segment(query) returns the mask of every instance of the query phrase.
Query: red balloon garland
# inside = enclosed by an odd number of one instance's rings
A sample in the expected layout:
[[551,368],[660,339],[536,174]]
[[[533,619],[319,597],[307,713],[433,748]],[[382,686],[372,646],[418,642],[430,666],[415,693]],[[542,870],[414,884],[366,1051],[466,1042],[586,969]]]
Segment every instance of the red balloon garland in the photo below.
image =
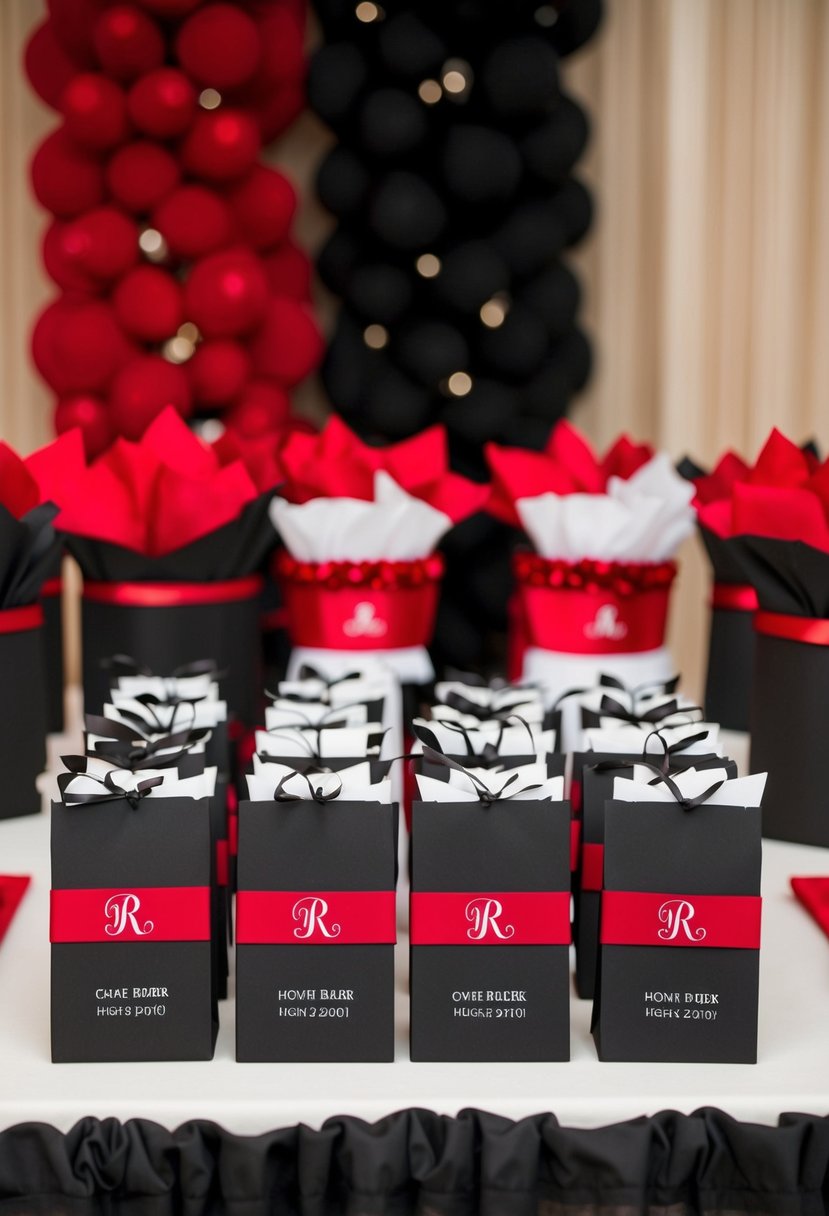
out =
[[35,197],[53,218],[43,237],[43,263],[62,293],[43,310],[32,332],[32,360],[55,394],[55,426],[58,432],[80,425],[90,455],[98,454],[119,435],[136,440],[160,410],[170,403],[183,415],[218,415],[229,429],[256,438],[281,430],[291,418],[290,390],[318,364],[324,346],[311,309],[309,259],[290,237],[297,203],[294,187],[280,171],[260,161],[262,146],[288,127],[304,104],[305,0],[133,0],[48,0],[48,17],[33,33],[25,51],[25,68],[34,91],[62,116],[62,124],[44,139],[33,158],[31,172]]

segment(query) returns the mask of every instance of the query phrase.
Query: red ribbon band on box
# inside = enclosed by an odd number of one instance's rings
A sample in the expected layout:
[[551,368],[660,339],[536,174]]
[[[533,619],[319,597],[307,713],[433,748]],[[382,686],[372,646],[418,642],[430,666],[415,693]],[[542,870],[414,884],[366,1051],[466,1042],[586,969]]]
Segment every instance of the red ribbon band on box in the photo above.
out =
[[391,944],[396,941],[395,891],[256,891],[244,890],[237,893],[236,941],[240,944],[324,945]]
[[287,616],[287,629],[293,645],[318,648],[361,651],[395,649],[426,645],[432,640],[443,561],[439,555],[407,562],[299,562],[284,551],[278,555],[276,566]]
[[581,863],[581,890],[598,892],[602,890],[603,882],[603,864],[604,846],[601,844],[584,842],[582,846]]
[[656,946],[759,949],[761,933],[761,896],[728,896],[604,890],[602,897],[601,942],[606,945]]
[[25,631],[41,627],[44,619],[41,604],[35,604],[0,610],[0,634]]
[[58,597],[62,595],[63,585],[63,580],[61,576],[57,576],[48,580],[42,585],[41,592],[41,598],[54,597]]
[[216,604],[256,598],[261,592],[264,580],[258,574],[235,579],[201,583],[147,582],[106,582],[92,581],[84,583],[83,596],[90,601],[128,607],[143,607],[150,608]]
[[712,588],[711,607],[715,609],[722,609],[749,612],[756,612],[758,608],[757,594],[753,586],[749,585],[720,583],[715,583]]
[[50,942],[56,943],[107,942],[209,941],[210,937],[210,887],[190,886],[186,887],[129,887],[78,889],[52,889],[50,897]]
[[829,619],[814,618],[760,611],[754,616],[754,626],[756,631],[764,635],[777,637],[808,644],[829,646]]
[[479,892],[412,892],[410,898],[410,941],[413,946],[428,945],[569,945],[571,939],[570,918],[570,892],[541,892],[535,891]]
[[519,553],[514,560],[528,645],[559,652],[582,654],[618,654],[651,651],[663,645],[666,631],[670,587],[676,574],[676,563],[626,563],[604,562],[586,559],[576,563],[544,559],[535,554]]

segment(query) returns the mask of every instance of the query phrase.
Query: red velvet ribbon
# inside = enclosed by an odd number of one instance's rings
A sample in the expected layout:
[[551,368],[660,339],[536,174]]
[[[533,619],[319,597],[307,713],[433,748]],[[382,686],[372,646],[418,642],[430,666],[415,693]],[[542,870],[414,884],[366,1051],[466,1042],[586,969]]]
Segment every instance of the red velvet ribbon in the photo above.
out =
[[41,589],[41,598],[52,597],[57,597],[62,594],[63,586],[63,580],[61,576],[57,576],[44,582]]
[[581,888],[585,891],[601,891],[603,886],[604,847],[602,844],[585,842],[582,846],[581,861]]
[[722,609],[749,612],[756,612],[758,608],[757,594],[753,586],[740,584],[714,583],[712,588],[711,607],[715,609]]
[[50,941],[54,943],[111,942],[209,941],[210,937],[210,887],[190,886],[186,887],[124,887],[81,889],[53,889],[50,898]]
[[772,636],[813,645],[829,646],[829,619],[824,619],[762,611],[758,611],[754,618],[754,626],[756,631],[767,636]]
[[416,587],[392,587],[378,590],[365,587],[330,589],[321,584],[283,583],[282,591],[288,618],[288,631],[293,644],[299,646],[358,651],[395,649],[426,645],[431,641],[438,602],[439,584],[433,581]]
[[85,599],[95,602],[121,606],[154,608],[214,604],[250,599],[259,595],[263,586],[263,579],[257,574],[234,579],[221,581],[197,583],[151,582],[110,582],[90,581],[84,583],[83,594]]
[[237,893],[236,941],[240,944],[329,945],[390,944],[396,941],[395,891],[256,891],[244,890]]
[[25,631],[41,627],[44,619],[41,604],[33,604],[21,607],[17,607],[0,610],[0,634]]
[[0,941],[1,943],[16,911],[31,880],[29,876],[23,875],[0,875]]
[[605,890],[602,897],[601,942],[607,945],[623,945],[755,949],[760,948],[762,899],[758,896],[729,896]]
[[504,892],[412,892],[410,898],[410,941],[413,946],[428,945],[461,945],[472,946],[515,945],[568,945],[571,939],[570,922],[570,892],[508,891]]

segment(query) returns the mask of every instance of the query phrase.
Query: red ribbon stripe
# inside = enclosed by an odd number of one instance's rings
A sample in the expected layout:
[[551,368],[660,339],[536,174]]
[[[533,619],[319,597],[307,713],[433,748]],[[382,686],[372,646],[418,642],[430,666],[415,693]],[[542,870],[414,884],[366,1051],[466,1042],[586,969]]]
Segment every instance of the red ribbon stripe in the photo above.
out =
[[44,620],[42,607],[38,604],[0,610],[0,634],[26,631],[40,627]]
[[758,608],[757,594],[753,586],[749,585],[716,583],[712,586],[711,608],[749,612],[756,612]]
[[754,616],[754,626],[756,631],[767,636],[772,636],[808,644],[829,646],[829,619],[814,618],[760,611]]
[[569,945],[570,939],[570,891],[554,892],[480,892],[412,892],[410,898],[410,940],[412,945],[455,945],[478,946],[507,945]]
[[193,583],[155,582],[108,582],[92,581],[84,583],[83,596],[88,601],[122,606],[151,608],[214,604],[250,599],[259,595],[263,586],[262,576],[253,575],[240,578],[215,582]]
[[111,942],[206,941],[210,939],[210,887],[131,887],[72,889],[52,889],[50,899],[50,941],[54,943]]
[[325,945],[390,944],[396,942],[396,912],[394,891],[265,891],[243,890],[237,893],[236,941],[240,944]]
[[602,897],[601,942],[606,945],[654,946],[758,949],[760,945],[762,899],[758,896],[707,895],[605,890]]

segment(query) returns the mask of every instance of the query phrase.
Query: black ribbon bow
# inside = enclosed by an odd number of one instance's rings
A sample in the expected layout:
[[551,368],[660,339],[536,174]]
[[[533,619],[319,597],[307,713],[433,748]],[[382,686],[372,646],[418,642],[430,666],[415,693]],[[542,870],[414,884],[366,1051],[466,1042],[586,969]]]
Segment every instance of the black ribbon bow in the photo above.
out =
[[[466,756],[480,760],[486,767],[493,766],[501,757],[500,749],[506,727],[513,721],[518,722],[526,729],[530,743],[530,751],[534,756],[537,752],[538,743],[530,725],[525,719],[516,713],[506,713],[486,720],[500,723],[496,742],[486,741],[480,753],[475,751],[468,729],[461,724],[456,722],[440,720],[441,726],[458,734],[463,738],[466,748]],[[413,724],[413,733],[424,745],[437,752],[443,754],[437,737],[431,728]]]
[[102,737],[96,741],[90,754],[99,755],[125,768],[136,770],[146,768],[174,766],[196,745],[210,736],[209,729],[193,730],[189,728],[164,735],[149,736],[144,732],[123,722],[96,715],[85,715],[86,733]]
[[[114,781],[114,772],[127,770],[110,770],[102,776],[87,771],[87,756],[65,756],[61,758],[68,771],[58,775],[58,785],[64,804],[68,806],[79,806],[114,801],[126,800],[132,810],[137,810],[141,800],[165,781],[162,776],[144,779],[131,789],[120,788]],[[82,775],[100,786],[103,792],[82,794],[72,791],[69,786],[74,779]]]
[[[273,797],[276,802],[308,801],[303,795],[291,793],[284,788],[286,783],[295,777],[301,778],[306,782],[311,799],[321,805],[334,800],[342,793],[343,787],[342,778],[331,770],[324,769],[308,770],[294,769],[281,777],[274,791]],[[326,792],[321,785],[314,785],[312,778],[323,774],[336,777],[338,785],[333,789]]]
[[423,746],[423,757],[430,762],[464,774],[470,783],[482,805],[487,807],[500,800],[510,800],[519,794],[543,788],[542,784],[537,782],[520,786],[520,771],[514,770],[499,791],[493,791],[479,778],[458,761],[448,756],[440,750],[432,747],[421,739]]
[[665,784],[678,806],[685,812],[692,811],[707,801],[725,782],[725,778],[714,783],[703,792],[693,797],[686,797],[672,778],[679,774],[664,771],[661,767],[656,766],[643,758],[634,762],[630,761],[619,762],[609,761],[603,761],[594,766],[596,771],[602,772],[629,768],[633,769],[635,765],[640,765],[646,768],[654,774],[654,779],[648,783],[654,785],[661,783]]

